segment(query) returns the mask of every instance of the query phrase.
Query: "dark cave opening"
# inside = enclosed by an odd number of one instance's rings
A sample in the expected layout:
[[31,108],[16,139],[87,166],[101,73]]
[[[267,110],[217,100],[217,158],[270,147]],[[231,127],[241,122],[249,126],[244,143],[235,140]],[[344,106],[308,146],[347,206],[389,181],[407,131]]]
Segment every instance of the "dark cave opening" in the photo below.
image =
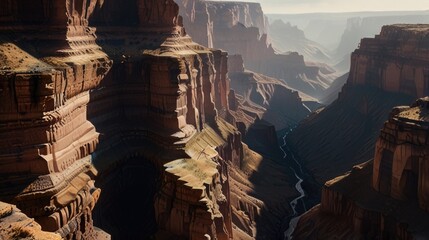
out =
[[94,211],[94,225],[101,228],[110,234],[113,240],[132,239],[138,240],[149,239],[157,232],[157,228],[154,205],[154,198],[159,188],[159,171],[151,162],[141,158],[134,158],[126,161],[126,163],[107,174],[101,174],[100,179],[96,181],[103,191]]

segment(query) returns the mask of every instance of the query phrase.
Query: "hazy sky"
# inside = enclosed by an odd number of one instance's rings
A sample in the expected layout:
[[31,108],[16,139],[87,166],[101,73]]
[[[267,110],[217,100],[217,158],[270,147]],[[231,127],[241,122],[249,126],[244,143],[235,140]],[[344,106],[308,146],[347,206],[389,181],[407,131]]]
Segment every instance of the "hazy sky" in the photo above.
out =
[[429,0],[246,0],[237,0],[235,1],[256,2],[261,2],[265,14],[266,13],[296,13],[319,12],[345,12],[368,11],[387,11],[420,10],[429,10]]

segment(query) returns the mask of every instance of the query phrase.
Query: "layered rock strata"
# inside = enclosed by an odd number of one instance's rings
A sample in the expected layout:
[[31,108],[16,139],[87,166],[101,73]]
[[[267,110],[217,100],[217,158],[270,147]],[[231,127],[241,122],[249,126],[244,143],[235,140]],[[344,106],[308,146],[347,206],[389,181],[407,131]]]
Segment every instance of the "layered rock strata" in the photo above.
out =
[[0,148],[0,200],[15,204],[24,213],[38,222],[43,230],[58,233],[62,238],[73,239],[97,239],[97,234],[94,228],[91,213],[100,195],[100,189],[94,186],[96,172],[91,163],[91,156],[98,143],[98,134],[93,126],[87,119],[87,105],[90,99],[89,91],[97,87],[110,68],[111,62],[95,41],[95,28],[88,26],[88,20],[97,5],[103,4],[97,1],[84,2],[74,1],[40,1],[35,4],[23,1],[2,1],[0,6],[2,10],[0,25],[0,130]]
[[345,239],[424,239],[428,238],[429,215],[427,211],[428,183],[426,169],[428,124],[429,98],[424,98],[409,107],[398,107],[393,109],[389,119],[384,125],[377,142],[374,159],[368,162],[354,167],[352,171],[327,182],[323,188],[321,204],[317,206],[302,216],[293,237],[299,239],[320,239],[337,237]]

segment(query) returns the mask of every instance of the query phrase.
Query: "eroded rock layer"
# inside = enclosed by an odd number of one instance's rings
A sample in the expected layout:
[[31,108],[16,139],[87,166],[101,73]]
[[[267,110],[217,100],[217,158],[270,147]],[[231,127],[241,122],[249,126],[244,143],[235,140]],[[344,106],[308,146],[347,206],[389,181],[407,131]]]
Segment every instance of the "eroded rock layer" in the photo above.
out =
[[427,206],[428,186],[426,163],[428,155],[427,149],[429,98],[419,99],[413,106],[394,108],[389,119],[384,125],[377,142],[374,160],[365,163],[354,167],[352,171],[327,182],[322,191],[322,203],[302,216],[293,235],[298,239],[321,239],[337,237],[343,239],[424,239],[428,238],[429,215]]
[[93,225],[91,212],[100,195],[100,189],[94,186],[94,179],[97,172],[91,164],[91,156],[98,143],[98,135],[93,125],[87,119],[87,105],[90,99],[89,91],[97,87],[110,68],[111,62],[95,41],[95,29],[88,26],[88,20],[97,5],[103,4],[97,1],[55,1],[40,1],[35,4],[21,0],[17,1],[2,1],[0,7],[3,11],[0,17],[0,122],[0,187],[0,199],[17,205],[23,212],[37,221],[45,231],[57,232],[61,237],[71,239],[96,239],[97,235]]

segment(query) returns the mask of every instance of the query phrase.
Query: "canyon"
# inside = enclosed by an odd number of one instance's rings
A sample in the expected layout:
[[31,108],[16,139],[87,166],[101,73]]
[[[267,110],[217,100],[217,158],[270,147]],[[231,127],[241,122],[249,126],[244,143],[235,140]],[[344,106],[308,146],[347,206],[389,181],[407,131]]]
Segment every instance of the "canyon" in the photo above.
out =
[[[284,202],[296,197],[290,170],[282,161],[274,126],[263,122],[251,111],[245,112],[245,103],[230,90],[228,73],[228,54],[224,51],[204,47],[194,42],[183,27],[183,18],[179,16],[179,6],[172,1],[141,0],[122,4],[118,1],[39,1],[34,9],[26,0],[1,2],[1,43],[0,96],[1,100],[0,200],[15,205],[22,213],[35,220],[35,233],[28,237],[46,236],[40,230],[57,233],[49,237],[70,239],[142,239],[153,237],[164,239],[270,239],[281,237],[284,218],[291,210]],[[302,106],[301,97],[277,82],[262,85],[277,103],[284,94],[303,110],[297,118],[303,118],[309,111]],[[245,145],[242,140],[247,137],[260,139]],[[278,122],[284,116],[273,116]],[[249,146],[259,150],[262,155],[252,150]],[[11,238],[15,232],[6,232]],[[19,210],[11,207],[21,217]],[[267,174],[274,177],[268,181]],[[6,217],[15,215],[9,212]]]
[[[429,25],[400,24],[384,26],[379,34],[372,38],[364,38],[351,56],[351,71],[347,74],[319,61],[328,61],[332,56],[320,45],[306,38],[302,30],[280,21],[270,26],[259,3],[188,0],[36,0],[3,0],[0,6],[0,239],[67,239],[71,240],[146,239],[282,239],[290,237],[297,239],[418,239],[427,237],[429,188],[426,163],[429,103],[428,39]],[[275,31],[271,36],[288,39],[280,54],[271,43],[270,31]]]

